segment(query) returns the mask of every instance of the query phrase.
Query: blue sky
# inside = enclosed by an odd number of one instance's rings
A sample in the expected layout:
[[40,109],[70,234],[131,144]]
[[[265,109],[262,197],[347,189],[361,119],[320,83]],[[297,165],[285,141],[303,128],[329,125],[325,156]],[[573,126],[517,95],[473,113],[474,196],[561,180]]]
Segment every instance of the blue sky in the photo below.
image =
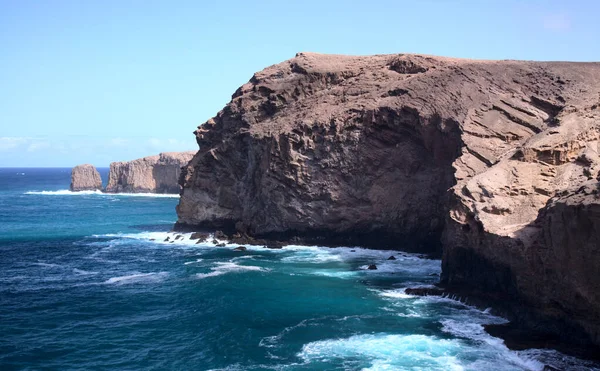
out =
[[72,166],[81,162],[106,167],[111,161],[128,160],[160,152],[197,149],[192,131],[220,110],[230,99],[232,93],[258,70],[292,57],[299,51],[360,55],[409,52],[471,58],[600,61],[600,1],[441,1],[370,0],[366,1],[285,1],[136,1],[132,0],[44,1],[0,0],[0,166]]

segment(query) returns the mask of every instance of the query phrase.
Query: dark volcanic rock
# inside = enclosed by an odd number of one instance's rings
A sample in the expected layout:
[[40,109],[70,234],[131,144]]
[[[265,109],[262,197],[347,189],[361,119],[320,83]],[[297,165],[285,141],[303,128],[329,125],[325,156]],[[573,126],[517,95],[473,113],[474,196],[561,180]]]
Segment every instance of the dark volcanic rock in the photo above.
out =
[[197,244],[198,243],[205,242],[211,236],[207,233],[199,232],[195,232],[191,234],[190,239],[191,240],[198,240]]
[[71,174],[71,178],[70,191],[76,191],[102,190],[102,181],[99,173],[96,168],[92,165],[88,164],[82,164],[84,165],[79,165],[73,168]]
[[369,265],[367,269],[370,270],[376,270],[378,269],[376,265],[374,264],[370,264],[372,265]]
[[214,234],[214,238],[223,240],[227,240],[230,238],[222,232],[223,231],[217,230]]
[[522,322],[530,327],[543,320],[561,322],[573,337],[600,343],[600,261],[598,257],[598,211],[594,193],[574,197],[579,188],[599,173],[598,144],[600,137],[600,63],[480,61],[413,55],[384,55],[360,57],[299,53],[296,57],[255,74],[249,82],[238,89],[227,106],[195,131],[200,150],[182,171],[177,228],[210,228],[246,234],[252,238],[307,243],[396,248],[400,240],[407,250],[431,253],[443,251],[443,282],[449,287],[473,288],[473,292],[486,292],[532,309]]
[[414,288],[409,288],[405,289],[405,293],[409,295],[422,296],[440,296],[444,294],[446,294],[445,293],[444,289],[436,287],[418,287]]
[[397,260],[395,256],[391,255],[393,256],[388,257],[387,260]]

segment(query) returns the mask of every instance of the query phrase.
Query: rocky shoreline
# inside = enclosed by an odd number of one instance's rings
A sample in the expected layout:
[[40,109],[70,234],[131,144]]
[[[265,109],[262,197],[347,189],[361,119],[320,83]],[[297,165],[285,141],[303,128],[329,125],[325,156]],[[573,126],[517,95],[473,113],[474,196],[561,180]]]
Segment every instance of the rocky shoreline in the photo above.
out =
[[259,72],[235,92],[229,105],[195,131],[199,150],[180,175],[181,194],[175,230],[227,229],[227,233],[259,239],[338,245],[358,245],[442,254],[442,284],[448,289],[495,304],[506,302],[517,314],[513,319],[526,329],[542,328],[571,342],[600,345],[600,214],[599,209],[600,63],[504,61],[478,61],[407,54],[358,57],[300,53],[294,58]]

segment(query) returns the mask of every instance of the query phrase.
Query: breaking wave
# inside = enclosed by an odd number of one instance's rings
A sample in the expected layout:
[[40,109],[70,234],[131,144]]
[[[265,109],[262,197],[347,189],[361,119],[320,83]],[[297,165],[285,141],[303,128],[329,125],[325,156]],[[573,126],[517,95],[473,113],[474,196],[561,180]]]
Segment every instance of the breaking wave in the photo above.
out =
[[59,190],[55,191],[28,191],[23,194],[30,195],[41,195],[64,196],[87,196],[91,195],[102,196],[132,197],[144,197],[167,198],[180,198],[179,194],[168,194],[146,193],[105,193],[98,190],[82,191],[75,192],[68,190]]

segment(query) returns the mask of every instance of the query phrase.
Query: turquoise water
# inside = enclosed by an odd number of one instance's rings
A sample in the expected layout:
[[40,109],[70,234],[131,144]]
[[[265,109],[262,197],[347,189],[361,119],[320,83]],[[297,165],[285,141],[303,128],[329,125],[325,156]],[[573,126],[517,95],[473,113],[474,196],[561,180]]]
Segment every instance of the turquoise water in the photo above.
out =
[[[436,283],[441,263],[404,253],[345,247],[335,248],[288,246],[279,251],[250,246],[248,252],[233,252],[234,244],[220,249],[211,243],[197,244],[186,235],[174,243],[164,242],[174,221],[177,198],[68,192],[70,169],[0,169],[0,369],[62,369],[342,370],[542,370],[545,363],[561,369],[588,370],[594,365],[550,350],[509,351],[500,340],[484,333],[482,323],[501,323],[505,320],[449,299],[406,295],[403,288]],[[377,271],[366,270],[367,264],[377,264]],[[392,254],[397,260],[386,260]]]

